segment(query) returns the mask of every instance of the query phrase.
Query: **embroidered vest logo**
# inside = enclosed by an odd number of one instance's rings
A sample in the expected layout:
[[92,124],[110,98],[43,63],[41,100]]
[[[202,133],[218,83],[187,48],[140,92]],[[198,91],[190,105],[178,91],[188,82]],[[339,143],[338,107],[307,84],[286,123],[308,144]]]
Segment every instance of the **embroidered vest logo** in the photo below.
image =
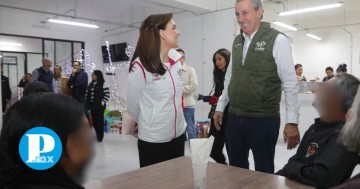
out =
[[315,153],[318,148],[318,144],[314,142],[312,142],[309,146],[307,150],[307,152],[305,157],[307,158]]
[[166,76],[165,75],[161,75],[157,73],[153,73],[152,76],[152,81],[154,81],[165,80],[166,78]]
[[239,43],[238,44],[234,44],[234,48],[237,48],[241,46],[243,44]]
[[264,41],[260,41],[262,42],[257,42],[256,44],[255,51],[264,51],[265,49],[265,45],[268,44]]

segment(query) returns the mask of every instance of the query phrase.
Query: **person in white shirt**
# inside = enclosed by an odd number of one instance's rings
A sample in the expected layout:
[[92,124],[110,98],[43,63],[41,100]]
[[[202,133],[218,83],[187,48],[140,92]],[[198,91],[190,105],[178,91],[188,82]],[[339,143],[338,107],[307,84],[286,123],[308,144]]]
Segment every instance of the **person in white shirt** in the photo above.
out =
[[140,167],[143,167],[176,158],[184,155],[185,140],[186,140],[185,132],[186,126],[182,106],[183,81],[180,59],[182,55],[172,48],[178,48],[178,37],[180,33],[177,29],[176,25],[172,19],[172,13],[166,14],[151,15],[144,20],[140,29],[140,35],[138,41],[129,70],[127,100],[127,108],[128,112],[138,124],[138,144]]
[[225,107],[229,102],[229,109],[227,126],[226,131],[226,139],[229,149],[229,161],[230,165],[249,169],[248,157],[250,148],[254,156],[255,166],[255,170],[270,173],[274,173],[274,164],[275,148],[279,134],[280,122],[280,113],[281,87],[283,87],[285,93],[286,113],[286,123],[283,134],[288,149],[294,149],[299,143],[300,139],[298,127],[300,102],[298,96],[298,85],[295,73],[290,43],[286,36],[271,28],[269,23],[260,22],[263,16],[262,4],[261,0],[236,0],[235,13],[238,22],[241,28],[241,34],[236,37],[233,44],[232,56],[232,60],[229,65],[225,78],[224,89],[219,99],[214,117],[215,126],[219,129],[221,128],[223,113]]
[[185,54],[184,50],[180,49],[176,49],[182,56],[180,60],[182,67],[183,81],[184,89],[183,87],[184,107],[184,112],[185,120],[187,124],[187,129],[186,127],[188,138],[188,139],[192,139],[197,138],[195,126],[195,100],[193,96],[193,95],[196,91],[198,86],[198,82],[196,73],[194,68],[185,63],[186,57],[185,59]]

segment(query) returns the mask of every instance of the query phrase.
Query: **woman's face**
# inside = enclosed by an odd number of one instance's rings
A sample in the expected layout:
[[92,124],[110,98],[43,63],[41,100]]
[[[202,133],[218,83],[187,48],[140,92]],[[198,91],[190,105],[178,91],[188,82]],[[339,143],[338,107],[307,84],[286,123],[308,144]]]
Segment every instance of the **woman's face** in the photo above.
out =
[[97,81],[97,77],[93,72],[92,77],[93,82],[94,81]]
[[302,76],[303,70],[303,68],[301,66],[297,68],[296,71],[296,75],[298,76]]
[[225,71],[227,63],[224,57],[218,53],[216,53],[215,56],[215,60],[216,60],[215,64],[217,67],[219,69],[223,71]]
[[166,46],[170,48],[177,48],[178,46],[178,38],[180,34],[180,32],[176,29],[176,25],[174,21],[172,20],[170,20],[167,24],[165,30],[160,30],[160,36]]

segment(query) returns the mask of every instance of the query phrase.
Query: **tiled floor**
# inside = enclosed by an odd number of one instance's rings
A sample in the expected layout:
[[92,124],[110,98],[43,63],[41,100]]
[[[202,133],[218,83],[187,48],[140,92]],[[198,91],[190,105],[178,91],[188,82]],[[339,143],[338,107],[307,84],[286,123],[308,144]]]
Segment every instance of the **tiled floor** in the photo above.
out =
[[[112,133],[106,133],[104,139],[103,143],[96,143],[95,146],[96,155],[93,161],[88,170],[87,182],[99,179],[113,175],[130,171],[139,168],[139,164],[137,146],[137,139],[132,136],[127,135],[123,135]],[[275,162],[275,170],[278,170],[283,167],[288,160],[296,151],[294,150],[290,151],[286,149],[286,145],[279,139],[276,149]],[[188,142],[185,146],[185,155],[190,157],[189,145]],[[252,157],[249,157],[250,165],[250,169],[254,170],[254,163]],[[360,167],[357,166],[353,174],[356,174],[360,172]]]

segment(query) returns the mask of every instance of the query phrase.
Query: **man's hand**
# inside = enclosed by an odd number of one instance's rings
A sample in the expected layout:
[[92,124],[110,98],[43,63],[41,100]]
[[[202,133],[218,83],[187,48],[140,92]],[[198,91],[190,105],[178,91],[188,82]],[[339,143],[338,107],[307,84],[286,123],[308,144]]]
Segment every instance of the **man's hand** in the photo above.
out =
[[223,113],[224,112],[216,111],[213,117],[214,121],[215,127],[217,130],[218,131],[220,131],[222,125]]
[[300,136],[298,126],[295,124],[288,124],[290,123],[286,124],[283,132],[284,140],[285,143],[287,143],[287,149],[290,150],[295,148],[300,142]]

